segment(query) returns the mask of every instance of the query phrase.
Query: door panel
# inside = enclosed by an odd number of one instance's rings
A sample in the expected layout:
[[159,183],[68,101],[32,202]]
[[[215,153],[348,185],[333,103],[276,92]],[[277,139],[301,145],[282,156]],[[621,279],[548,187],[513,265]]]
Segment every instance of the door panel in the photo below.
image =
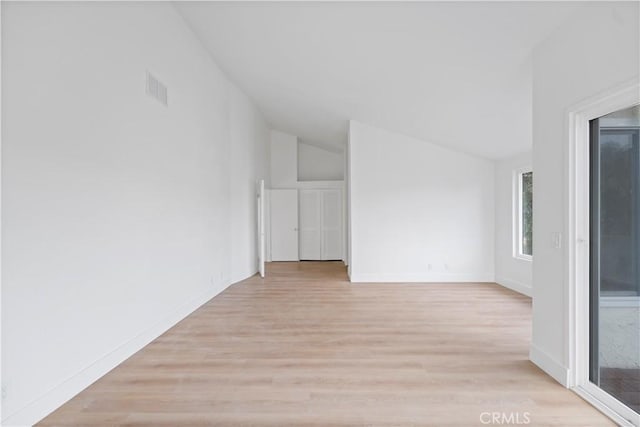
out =
[[340,190],[323,190],[322,195],[322,260],[340,260],[342,257],[342,250],[343,246],[342,239],[342,199]]
[[317,190],[300,190],[299,194],[300,248],[300,252],[299,256],[301,260],[321,260],[321,203],[320,192]]
[[640,327],[640,272],[638,266],[640,255],[640,110],[636,107],[615,112],[591,121],[591,179],[590,276],[589,380],[594,384],[636,412],[640,412]]
[[257,223],[258,245],[258,269],[261,277],[265,277],[265,240],[266,236],[265,231],[265,191],[264,180],[260,180],[258,183],[257,194]]
[[298,261],[298,190],[289,190],[275,189],[270,191],[271,223],[271,257],[272,261]]
[[342,197],[340,189],[309,189],[299,191],[300,203],[300,260],[341,260],[344,243],[343,240]]

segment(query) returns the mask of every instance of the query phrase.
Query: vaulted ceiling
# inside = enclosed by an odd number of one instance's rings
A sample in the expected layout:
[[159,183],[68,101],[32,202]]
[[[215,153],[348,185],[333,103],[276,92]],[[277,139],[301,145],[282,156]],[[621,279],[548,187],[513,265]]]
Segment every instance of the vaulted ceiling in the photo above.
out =
[[584,4],[572,2],[429,2],[425,3],[335,2],[318,3],[314,2],[178,2],[176,7],[203,42],[223,71],[251,97],[274,128],[297,135],[310,143],[332,146],[345,145],[349,118],[488,158],[498,158],[526,150],[531,146],[531,54],[534,47]]

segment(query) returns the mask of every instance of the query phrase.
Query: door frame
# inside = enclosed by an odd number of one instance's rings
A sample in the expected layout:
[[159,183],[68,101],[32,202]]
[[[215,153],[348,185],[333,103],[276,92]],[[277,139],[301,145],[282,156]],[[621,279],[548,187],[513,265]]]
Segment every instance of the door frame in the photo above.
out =
[[261,277],[264,278],[266,273],[265,268],[266,244],[265,219],[265,186],[264,179],[260,179],[257,184],[257,222],[258,244],[258,271]]
[[640,83],[636,79],[609,90],[574,106],[569,109],[567,118],[568,130],[568,143],[566,148],[568,192],[566,201],[568,214],[567,223],[567,267],[566,271],[568,308],[567,312],[569,369],[567,386],[620,425],[627,426],[640,425],[640,418],[634,411],[599,387],[589,381],[590,289],[589,285],[590,269],[590,146],[589,133],[590,121],[615,111],[640,104]]

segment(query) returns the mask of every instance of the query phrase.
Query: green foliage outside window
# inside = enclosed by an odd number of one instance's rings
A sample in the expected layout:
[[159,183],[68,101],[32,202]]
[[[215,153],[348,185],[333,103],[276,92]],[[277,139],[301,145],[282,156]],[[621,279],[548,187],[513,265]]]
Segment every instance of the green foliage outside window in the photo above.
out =
[[521,175],[522,183],[521,181],[522,188],[521,199],[522,207],[522,244],[521,249],[523,254],[528,255],[532,255],[532,242],[533,206],[532,207],[533,199],[533,185],[532,172],[526,172]]

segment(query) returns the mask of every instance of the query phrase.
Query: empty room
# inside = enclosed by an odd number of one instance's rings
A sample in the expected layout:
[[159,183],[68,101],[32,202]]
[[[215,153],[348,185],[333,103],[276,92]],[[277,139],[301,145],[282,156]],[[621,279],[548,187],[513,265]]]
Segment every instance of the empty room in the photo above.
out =
[[1,389],[0,424],[6,426],[444,426],[524,425],[543,426],[640,426],[640,1],[413,1],[409,2],[31,1],[1,1],[1,17]]

